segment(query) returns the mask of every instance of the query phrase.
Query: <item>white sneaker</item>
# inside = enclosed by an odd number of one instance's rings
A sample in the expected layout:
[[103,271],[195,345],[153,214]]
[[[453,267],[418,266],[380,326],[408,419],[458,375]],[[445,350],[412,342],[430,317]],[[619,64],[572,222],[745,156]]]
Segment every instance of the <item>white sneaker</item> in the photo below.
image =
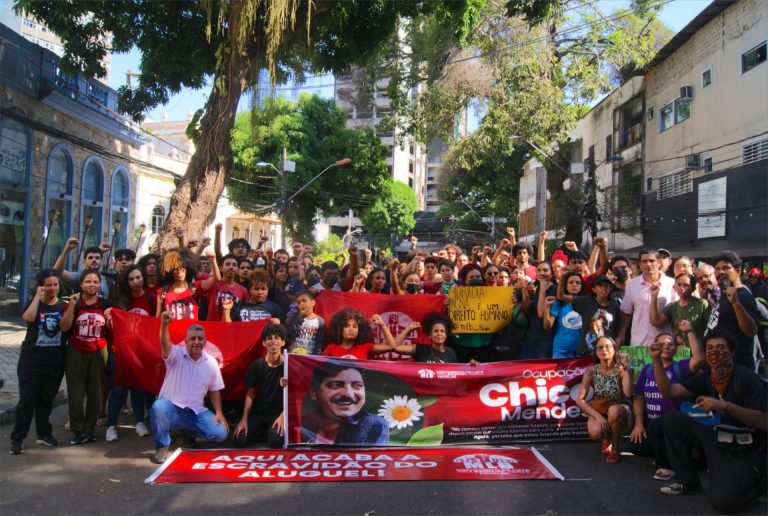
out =
[[118,441],[119,439],[117,431],[116,426],[109,426],[106,430],[106,440],[107,442],[111,442]]
[[146,426],[143,422],[138,422],[135,426],[135,430],[136,434],[140,437],[145,437],[151,434],[150,433],[150,432]]

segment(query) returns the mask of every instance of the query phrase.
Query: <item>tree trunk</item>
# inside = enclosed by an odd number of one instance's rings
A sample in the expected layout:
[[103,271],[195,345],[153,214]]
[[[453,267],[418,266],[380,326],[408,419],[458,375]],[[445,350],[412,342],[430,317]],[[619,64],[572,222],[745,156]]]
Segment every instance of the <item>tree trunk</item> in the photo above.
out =
[[158,236],[155,246],[160,251],[178,247],[178,239],[175,234],[176,229],[182,229],[186,240],[199,239],[205,229],[214,219],[218,200],[232,171],[233,161],[230,145],[230,139],[239,101],[246,88],[252,58],[235,41],[240,21],[239,9],[232,9],[227,34],[219,53],[221,60],[216,69],[212,90],[205,107],[205,113],[200,123],[200,131],[195,152],[190,161],[186,172],[172,196],[169,214]]

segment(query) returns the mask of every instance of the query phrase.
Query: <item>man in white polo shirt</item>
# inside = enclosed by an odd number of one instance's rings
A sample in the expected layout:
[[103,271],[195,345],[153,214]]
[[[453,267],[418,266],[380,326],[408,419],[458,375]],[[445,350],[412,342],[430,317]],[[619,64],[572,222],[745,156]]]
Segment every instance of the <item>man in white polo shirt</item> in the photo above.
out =
[[[155,460],[161,463],[165,461],[171,441],[170,431],[180,429],[192,431],[209,441],[220,442],[228,438],[228,424],[222,412],[220,391],[225,387],[219,367],[215,359],[203,351],[206,341],[204,328],[199,325],[188,326],[184,346],[174,346],[170,338],[168,327],[173,318],[172,313],[167,311],[161,314],[160,340],[162,349],[162,355],[166,365],[166,374],[158,397],[150,411],[150,415],[156,449]],[[215,413],[204,407],[204,397],[208,395]]]
[[679,300],[674,288],[675,280],[661,272],[658,251],[647,249],[639,252],[639,260],[641,275],[630,280],[627,284],[621,306],[621,310],[623,315],[621,327],[618,332],[616,342],[620,345],[628,343],[622,342],[627,330],[631,326],[630,345],[648,346],[653,343],[657,334],[662,333],[670,333],[671,329],[668,324],[657,326],[653,326],[650,321],[650,305],[652,297],[651,285],[659,285],[659,292],[656,300],[659,313],[667,304]]

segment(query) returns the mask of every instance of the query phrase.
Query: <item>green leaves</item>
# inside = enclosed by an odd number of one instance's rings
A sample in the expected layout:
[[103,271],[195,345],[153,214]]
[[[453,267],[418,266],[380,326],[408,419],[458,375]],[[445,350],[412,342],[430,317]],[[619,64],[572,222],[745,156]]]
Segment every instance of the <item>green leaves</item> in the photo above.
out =
[[377,202],[387,176],[386,149],[372,133],[350,130],[345,127],[345,116],[332,101],[315,96],[302,95],[296,103],[282,98],[268,100],[263,107],[257,108],[251,113],[242,113],[237,117],[230,142],[234,160],[233,180],[228,185],[229,197],[242,211],[260,213],[277,212],[281,206],[281,190],[280,175],[270,166],[259,167],[256,163],[267,162],[279,169],[282,149],[287,148],[288,159],[296,162],[296,171],[287,173],[286,182],[286,198],[308,183],[329,165],[345,157],[351,158],[353,162],[343,167],[332,167],[292,200],[286,208],[287,230],[291,237],[303,241],[311,241],[315,221],[320,214],[327,215],[344,211],[352,207],[357,213]]
[[406,446],[434,446],[442,444],[444,433],[444,423],[439,424],[423,428],[412,435]]
[[377,246],[384,247],[389,243],[391,234],[402,235],[408,234],[415,225],[414,215],[417,207],[417,200],[411,188],[401,182],[387,179],[381,187],[379,196],[371,206],[360,215],[362,221],[368,231],[374,234],[374,239]]

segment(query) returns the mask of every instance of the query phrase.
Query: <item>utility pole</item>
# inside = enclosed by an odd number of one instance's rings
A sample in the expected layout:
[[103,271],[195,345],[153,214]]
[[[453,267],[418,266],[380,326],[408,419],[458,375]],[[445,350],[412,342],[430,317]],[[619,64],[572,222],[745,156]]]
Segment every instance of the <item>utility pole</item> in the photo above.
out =
[[281,184],[280,182],[281,202],[280,216],[281,222],[281,248],[286,249],[286,221],[287,199],[287,172],[286,168],[287,162],[287,149],[283,147],[280,166]]
[[588,177],[584,186],[585,190],[585,200],[582,209],[582,215],[593,240],[597,237],[597,221],[600,219],[597,207],[597,195],[596,172],[595,156],[594,151],[594,146],[590,146],[588,157]]

